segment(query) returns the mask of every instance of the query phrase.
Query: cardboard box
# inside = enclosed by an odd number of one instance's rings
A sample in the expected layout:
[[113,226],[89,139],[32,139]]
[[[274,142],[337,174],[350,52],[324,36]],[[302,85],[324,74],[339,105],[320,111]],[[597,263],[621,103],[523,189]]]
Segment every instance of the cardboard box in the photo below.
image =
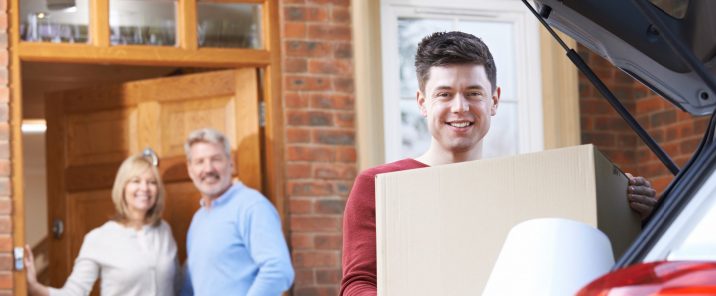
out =
[[509,230],[520,222],[539,217],[559,217],[581,221],[599,228],[609,237],[617,259],[623,253],[641,229],[639,216],[630,210],[626,197],[627,177],[591,144],[502,158],[481,160],[378,175],[376,182],[377,264],[379,295],[479,295],[483,289]]

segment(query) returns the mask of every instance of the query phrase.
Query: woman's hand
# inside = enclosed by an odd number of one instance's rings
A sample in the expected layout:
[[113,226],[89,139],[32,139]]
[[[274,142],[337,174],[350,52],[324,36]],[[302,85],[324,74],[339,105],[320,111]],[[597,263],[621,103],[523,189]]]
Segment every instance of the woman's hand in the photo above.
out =
[[37,275],[34,263],[34,257],[31,249],[29,245],[25,245],[25,250],[24,263],[26,271],[26,276],[28,284],[29,295],[45,296],[49,295],[49,291],[46,286],[40,284],[37,280]]

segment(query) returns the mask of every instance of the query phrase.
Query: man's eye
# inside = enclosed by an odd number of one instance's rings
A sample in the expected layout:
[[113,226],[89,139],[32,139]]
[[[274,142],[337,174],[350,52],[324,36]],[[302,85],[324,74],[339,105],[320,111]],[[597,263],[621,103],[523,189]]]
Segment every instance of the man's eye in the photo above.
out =
[[445,92],[439,92],[441,93],[437,93],[436,96],[437,97],[449,97],[450,95],[449,93]]

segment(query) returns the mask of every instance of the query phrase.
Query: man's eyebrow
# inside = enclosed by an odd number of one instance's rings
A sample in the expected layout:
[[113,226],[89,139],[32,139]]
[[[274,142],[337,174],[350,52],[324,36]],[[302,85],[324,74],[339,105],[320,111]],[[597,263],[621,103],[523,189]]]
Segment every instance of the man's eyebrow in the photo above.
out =
[[483,86],[479,85],[470,85],[472,86],[468,86],[467,89],[475,89],[484,90],[485,88]]
[[434,89],[437,90],[449,90],[454,89],[450,86],[444,85],[446,86],[438,86]]

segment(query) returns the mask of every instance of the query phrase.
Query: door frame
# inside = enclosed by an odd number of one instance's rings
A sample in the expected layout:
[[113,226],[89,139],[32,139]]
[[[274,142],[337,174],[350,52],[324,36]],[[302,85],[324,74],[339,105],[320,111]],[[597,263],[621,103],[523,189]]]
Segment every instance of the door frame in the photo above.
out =
[[[19,28],[19,0],[11,0],[7,2],[8,24],[8,51],[9,95],[11,167],[12,233],[13,247],[20,247],[25,245],[24,180],[23,176],[22,109],[22,86],[21,61],[43,62],[103,64],[117,65],[176,66],[212,68],[233,68],[252,67],[265,70],[260,80],[265,116],[265,122],[263,126],[262,161],[264,167],[263,192],[274,204],[282,220],[284,233],[288,233],[287,204],[284,192],[284,131],[281,95],[282,90],[280,45],[279,6],[278,1],[266,0],[233,0],[224,2],[256,3],[262,4],[265,12],[263,17],[264,49],[260,50],[234,49],[201,49],[187,40],[195,40],[195,32],[191,30],[183,30],[187,23],[196,23],[195,0],[178,0],[177,5],[180,15],[184,15],[186,19],[177,18],[178,37],[180,41],[177,47],[153,48],[149,46],[122,46],[112,47],[100,37],[108,37],[100,29],[104,26],[95,20],[91,24],[100,28],[90,32],[96,41],[92,44],[62,44],[21,42]],[[13,270],[13,294],[22,295],[28,294],[24,272]],[[108,13],[108,0],[91,0],[93,12],[105,17]]]

